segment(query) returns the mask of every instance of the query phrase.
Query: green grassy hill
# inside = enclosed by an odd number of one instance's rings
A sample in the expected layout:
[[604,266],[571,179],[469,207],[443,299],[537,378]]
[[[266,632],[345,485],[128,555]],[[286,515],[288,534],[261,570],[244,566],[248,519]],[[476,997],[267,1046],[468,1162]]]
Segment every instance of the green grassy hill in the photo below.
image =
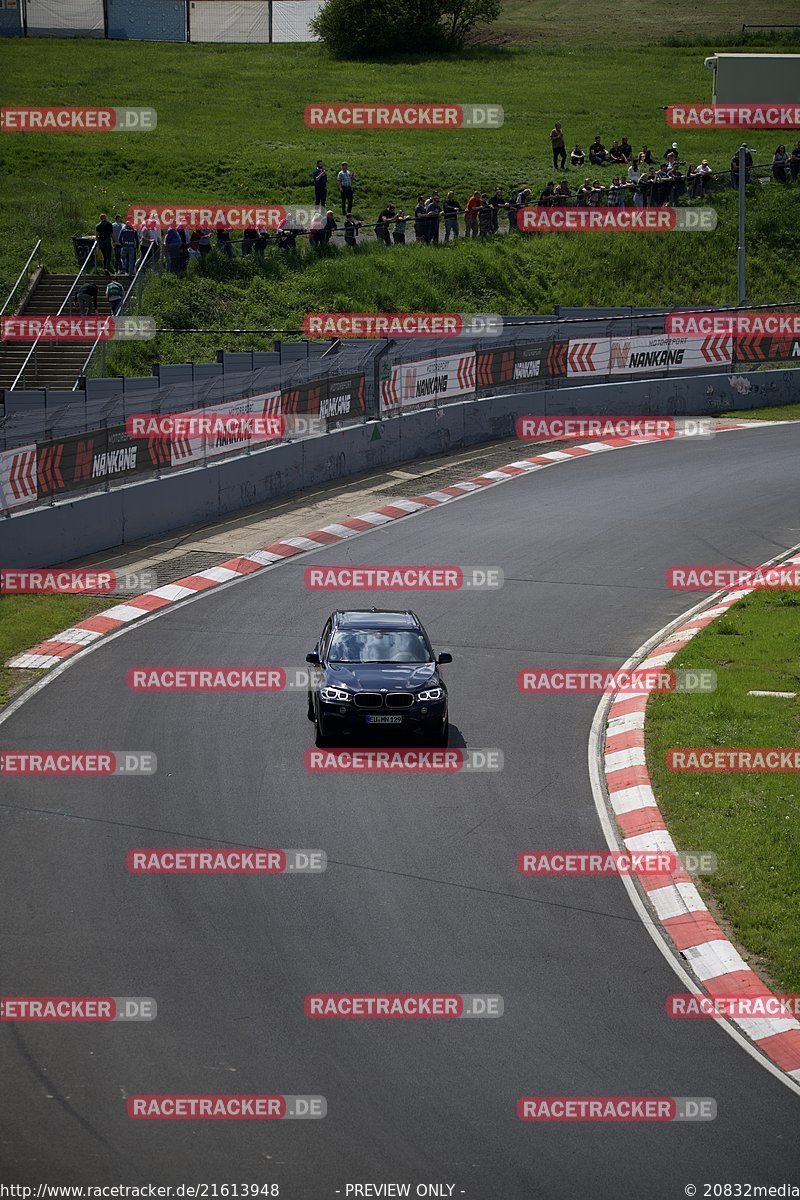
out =
[[[710,76],[702,61],[713,46],[632,46],[632,34],[616,39],[612,15],[606,29],[615,46],[598,52],[589,25],[562,44],[547,47],[483,47],[440,59],[357,65],[332,62],[319,46],[212,46],[65,40],[0,41],[5,103],[126,105],[156,107],[159,128],[148,134],[2,134],[4,174],[0,186],[0,288],[9,289],[37,236],[43,238],[46,265],[53,270],[73,267],[70,236],[93,228],[101,211],[124,212],[132,201],[311,203],[311,168],[320,156],[331,168],[347,158],[357,173],[356,212],[371,222],[387,201],[412,207],[418,190],[454,188],[462,204],[477,184],[484,190],[526,182],[536,193],[552,174],[548,136],[553,120],[561,118],[568,142],[627,135],[636,148],[645,141],[660,154],[673,139],[661,109],[666,103],[710,98]],[[305,311],[349,308],[511,312],[549,311],[554,304],[726,303],[735,300],[736,200],[726,188],[711,201],[720,213],[720,228],[712,234],[523,236],[476,245],[335,250],[327,258],[286,262],[273,253],[261,271],[248,262],[215,263],[214,278],[158,279],[147,290],[145,308],[169,325],[295,326]],[[506,111],[504,128],[491,131],[318,133],[303,124],[304,106],[312,100],[432,100],[500,103]],[[771,183],[750,187],[750,296],[756,302],[800,297],[800,190]],[[145,369],[147,361],[210,357],[218,347],[245,343],[213,335],[126,348],[118,364]],[[681,158],[725,168],[741,136],[734,131],[680,135]],[[773,133],[754,135],[757,161],[769,161],[779,137]],[[679,25],[654,19],[640,36],[665,36]],[[542,6],[508,4],[504,20],[522,19]],[[786,16],[786,5],[762,7],[762,18]]]

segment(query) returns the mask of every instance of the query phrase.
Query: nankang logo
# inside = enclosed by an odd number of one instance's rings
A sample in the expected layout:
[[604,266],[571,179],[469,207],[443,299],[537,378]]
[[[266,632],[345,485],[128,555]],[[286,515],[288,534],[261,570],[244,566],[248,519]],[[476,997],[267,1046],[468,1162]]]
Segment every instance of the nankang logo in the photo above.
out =
[[443,375],[433,376],[421,380],[417,380],[415,393],[416,397],[420,397],[447,392],[448,388],[448,373]]
[[535,359],[515,364],[513,376],[514,380],[524,379],[538,376],[540,367],[540,360]]
[[630,353],[628,367],[632,369],[645,367],[678,365],[683,362],[685,350],[667,350],[651,352]]
[[110,452],[104,452],[94,455],[92,473],[93,479],[122,471],[135,469],[136,465],[137,449],[136,445]]
[[351,394],[348,392],[337,395],[330,396],[320,401],[320,417],[330,417],[349,414],[351,406]]

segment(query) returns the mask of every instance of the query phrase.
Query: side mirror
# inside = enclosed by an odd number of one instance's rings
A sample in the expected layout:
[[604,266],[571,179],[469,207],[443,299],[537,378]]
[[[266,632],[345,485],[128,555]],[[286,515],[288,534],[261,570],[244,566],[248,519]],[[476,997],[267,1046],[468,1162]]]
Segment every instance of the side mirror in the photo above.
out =
[[321,662],[319,654],[316,650],[311,652],[306,655],[306,662],[313,665],[320,666]]
[[451,652],[444,651],[438,655],[436,660],[439,665],[450,663],[452,663],[453,659]]

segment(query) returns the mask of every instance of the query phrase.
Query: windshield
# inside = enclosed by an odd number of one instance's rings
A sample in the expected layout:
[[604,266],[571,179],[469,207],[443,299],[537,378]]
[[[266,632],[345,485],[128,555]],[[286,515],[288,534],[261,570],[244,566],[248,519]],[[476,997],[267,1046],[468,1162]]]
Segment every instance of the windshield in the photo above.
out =
[[329,662],[364,663],[370,662],[383,663],[395,662],[402,663],[425,663],[431,661],[431,656],[424,639],[420,633],[415,631],[359,630],[340,630],[334,635],[328,654]]

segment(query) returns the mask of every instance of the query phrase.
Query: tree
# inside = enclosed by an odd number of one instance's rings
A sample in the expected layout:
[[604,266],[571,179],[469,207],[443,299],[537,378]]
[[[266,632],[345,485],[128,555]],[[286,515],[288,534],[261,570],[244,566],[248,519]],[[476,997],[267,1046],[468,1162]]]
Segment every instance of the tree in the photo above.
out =
[[461,47],[469,35],[478,24],[489,24],[497,20],[500,14],[500,0],[444,0],[442,7],[442,16],[447,44],[455,48]]
[[394,0],[328,0],[310,24],[311,29],[337,58],[380,58],[395,54],[429,52],[461,47],[476,25],[496,20],[500,11],[499,0],[404,0],[399,4]]

